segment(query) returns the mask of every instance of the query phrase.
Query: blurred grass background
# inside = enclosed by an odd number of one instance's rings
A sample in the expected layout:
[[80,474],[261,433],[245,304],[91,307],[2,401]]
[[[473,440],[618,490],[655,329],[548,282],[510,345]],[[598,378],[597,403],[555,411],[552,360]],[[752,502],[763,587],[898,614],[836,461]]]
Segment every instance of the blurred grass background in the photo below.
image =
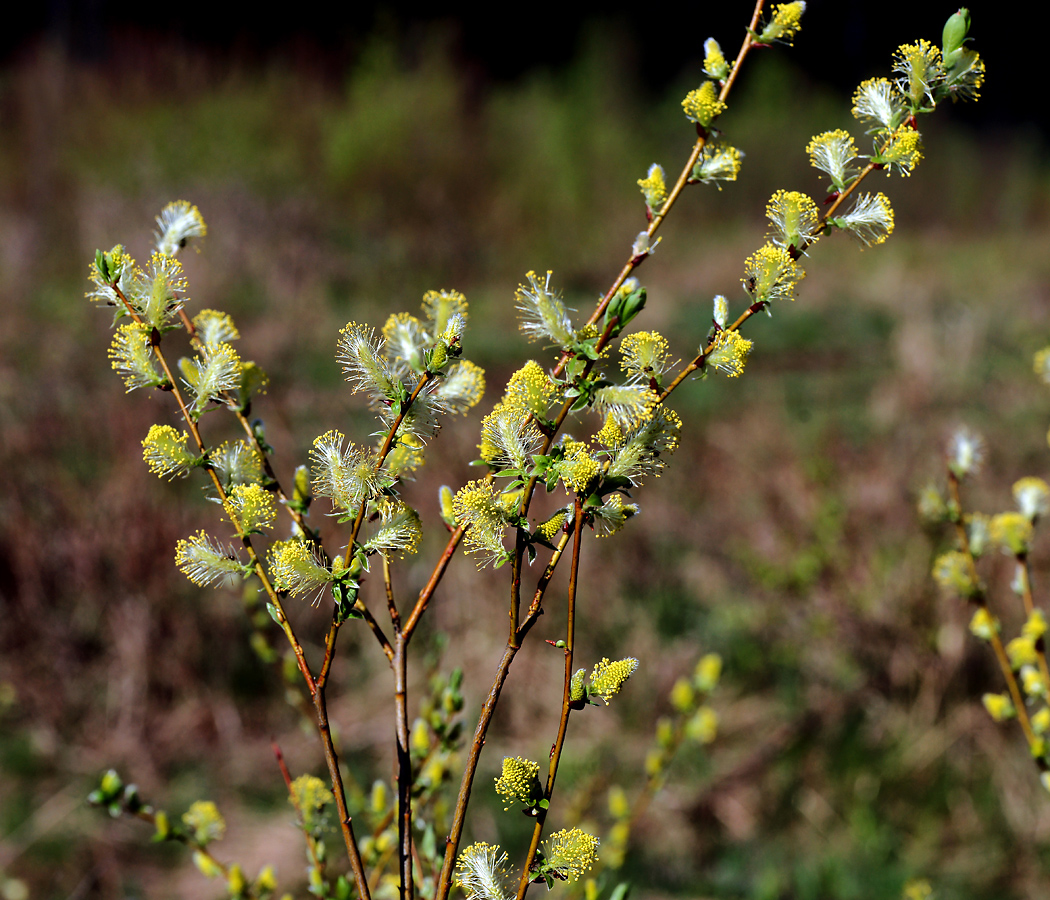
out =
[[[130,36],[105,66],[80,64],[47,42],[25,51],[0,73],[0,881],[33,897],[217,897],[180,851],[149,845],[147,829],[88,810],[83,800],[101,770],[114,764],[155,802],[178,813],[199,796],[217,800],[231,827],[217,854],[253,870],[275,860],[282,888],[304,892],[304,861],[268,741],[276,736],[295,772],[322,767],[274,672],[253,657],[240,597],[192,587],[172,565],[175,540],[214,522],[214,509],[186,484],[159,483],[142,465],[139,444],[151,423],[173,421],[165,396],[125,395],[105,359],[109,318],[82,299],[93,249],[124,241],[138,259],[147,256],[153,216],[172,198],[196,202],[210,226],[201,252],[185,256],[193,308],[228,309],[242,330],[241,352],[269,371],[272,388],[257,406],[285,480],[319,433],[333,426],[363,437],[372,423],[345,388],[333,357],[337,329],[349,319],[381,324],[390,311],[415,311],[425,289],[455,286],[472,302],[467,355],[488,369],[489,394],[478,414],[445,429],[410,497],[433,527],[422,552],[396,575],[406,596],[421,585],[442,539],[436,515],[436,486],[470,479],[478,422],[519,360],[538,355],[514,331],[513,289],[527,270],[552,268],[572,307],[587,310],[621,265],[644,214],[635,182],[655,160],[674,173],[692,142],[678,102],[699,77],[696,62],[655,93],[635,79],[624,34],[595,21],[570,62],[491,82],[458,61],[440,27],[407,46],[378,29],[337,75],[279,61],[232,65],[221,54]],[[753,324],[754,351],[745,377],[694,382],[674,397],[686,423],[682,447],[667,474],[638,493],[644,514],[612,541],[586,544],[581,660],[630,653],[643,662],[619,703],[573,721],[564,785],[583,815],[601,824],[608,783],[634,784],[670,686],[705,651],[725,656],[725,680],[715,700],[723,731],[707,753],[685,753],[636,831],[625,871],[641,896],[812,900],[897,897],[907,877],[929,877],[940,898],[1044,898],[1050,870],[1050,809],[1016,728],[994,726],[979,705],[980,693],[1000,688],[990,655],[967,635],[968,610],[936,592],[927,574],[938,545],[914,515],[914,492],[938,472],[949,429],[964,421],[989,438],[988,466],[971,497],[982,509],[1006,508],[1013,479],[1046,473],[1049,395],[1029,363],[1050,336],[1050,173],[1038,134],[1019,125],[981,131],[956,125],[949,109],[923,128],[928,158],[909,180],[879,181],[896,208],[897,231],[885,246],[863,252],[840,236],[813,249],[799,302]],[[802,151],[812,133],[850,125],[847,97],[794,70],[789,50],[756,56],[720,124],[746,155],[741,181],[722,190],[690,189],[662,232],[665,242],[638,273],[650,291],[644,326],[663,330],[686,358],[706,331],[714,293],[742,309],[741,261],[763,241],[765,200],[776,187],[822,191]],[[503,582],[454,563],[419,644],[445,668],[465,668],[468,723],[475,716],[504,641]],[[369,638],[346,639],[330,701],[348,766],[362,786],[391,772],[390,680]],[[516,661],[483,764],[483,786],[504,752],[544,759],[553,737],[562,658],[538,639],[559,636],[554,614]],[[474,838],[521,843],[521,826],[480,789],[470,828]],[[293,602],[297,628],[316,643],[328,616]],[[1044,599],[1050,576],[1046,541],[1040,541],[1034,577]],[[426,689],[422,660],[413,676],[416,697]],[[217,415],[206,420],[216,442],[226,435]],[[1001,589],[1010,575],[1003,563],[990,576]]]

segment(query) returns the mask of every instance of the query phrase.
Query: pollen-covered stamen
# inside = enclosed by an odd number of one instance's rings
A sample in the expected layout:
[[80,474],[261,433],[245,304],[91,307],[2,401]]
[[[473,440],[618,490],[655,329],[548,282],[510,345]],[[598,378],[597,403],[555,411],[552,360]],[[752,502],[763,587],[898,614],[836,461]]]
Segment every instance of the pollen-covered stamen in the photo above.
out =
[[553,272],[548,271],[542,280],[533,270],[526,274],[529,284],[519,284],[515,297],[515,303],[519,313],[521,331],[531,340],[547,339],[553,341],[558,347],[567,348],[575,338],[575,333],[565,306],[559,294],[551,290],[550,283]]
[[714,81],[707,81],[700,87],[689,92],[682,102],[683,111],[688,119],[705,129],[710,126],[713,120],[724,111],[726,105],[718,99],[718,90]]
[[382,352],[382,343],[372,328],[350,321],[340,332],[337,357],[341,364],[347,380],[355,390],[367,393],[374,408],[387,405],[397,397],[399,382]]
[[175,559],[177,567],[195,584],[199,586],[215,585],[229,587],[235,585],[245,573],[246,566],[242,564],[236,551],[231,546],[225,546],[202,530],[185,540],[177,542]]
[[903,121],[905,109],[905,99],[887,78],[876,78],[862,82],[852,97],[852,114],[860,121],[872,127],[868,131],[881,132],[890,132],[896,129]]
[[181,199],[168,204],[156,218],[158,230],[155,234],[158,252],[166,256],[173,257],[185,246],[191,238],[204,237],[207,232],[207,227],[197,207]]
[[833,190],[842,191],[856,173],[856,169],[851,165],[859,155],[853,138],[846,130],[839,129],[825,132],[812,138],[806,149],[813,166],[831,177]]
[[286,591],[294,596],[317,592],[313,602],[317,603],[324,588],[336,579],[318,547],[299,539],[275,542],[271,547],[268,557],[271,576],[276,590]]
[[333,514],[356,511],[362,502],[378,496],[382,478],[387,474],[383,468],[376,472],[376,459],[369,450],[357,447],[351,442],[347,442],[344,435],[336,430],[330,430],[316,439],[310,453],[313,489],[317,495],[330,498],[335,508]]

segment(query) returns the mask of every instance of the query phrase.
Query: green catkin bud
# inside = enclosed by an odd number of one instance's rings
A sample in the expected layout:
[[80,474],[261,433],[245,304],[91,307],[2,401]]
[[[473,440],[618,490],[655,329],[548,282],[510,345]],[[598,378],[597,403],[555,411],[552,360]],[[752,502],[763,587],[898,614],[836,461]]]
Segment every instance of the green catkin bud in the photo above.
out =
[[389,791],[385,782],[381,780],[377,779],[373,784],[370,796],[370,807],[371,811],[374,816],[380,816],[386,811],[389,800]]
[[570,703],[577,703],[585,699],[585,689],[584,685],[586,673],[586,669],[582,668],[576,671],[572,677],[570,684]]
[[440,513],[444,522],[451,528],[457,527],[457,523],[454,508],[454,496],[450,487],[446,485],[442,485],[439,490],[439,501]]
[[949,17],[944,26],[942,33],[942,53],[946,66],[954,64],[954,56],[959,49],[963,47],[970,27],[970,15],[968,9],[962,8]]

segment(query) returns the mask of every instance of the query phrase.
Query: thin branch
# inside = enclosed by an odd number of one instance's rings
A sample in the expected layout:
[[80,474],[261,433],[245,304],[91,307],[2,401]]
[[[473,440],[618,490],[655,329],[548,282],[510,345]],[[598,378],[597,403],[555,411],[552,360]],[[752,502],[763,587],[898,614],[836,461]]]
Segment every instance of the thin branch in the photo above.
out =
[[472,741],[455,807],[452,826],[446,841],[446,848],[435,900],[446,900],[451,887],[454,866],[462,833],[474,778],[489,725],[512,662],[519,648],[509,644],[505,649],[488,695],[482,708]]
[[[966,558],[971,581],[974,587],[974,592],[970,599],[983,610],[989,611],[987,599],[976,568],[976,563],[972,553],[964,522],[959,479],[949,466],[948,473],[949,492],[957,513],[954,524],[959,545]],[[998,633],[993,629],[989,640],[1006,683],[1020,724],[1030,748],[1035,746],[1037,739],[1031,724],[1020,688]]]
[[398,817],[398,832],[399,838],[398,851],[401,882],[400,896],[405,900],[414,900],[414,881],[412,869],[412,801],[411,792],[413,783],[407,705],[407,642],[403,634],[398,632],[395,637],[393,666],[395,678],[395,706],[397,753]]
[[567,596],[567,615],[564,661],[563,699],[557,737],[551,752],[544,798],[549,804],[545,807],[538,807],[530,847],[523,865],[518,887],[517,900],[523,900],[531,880],[531,869],[537,852],[554,787],[561,754],[564,744],[571,709],[570,705],[576,608],[583,516],[581,499],[579,495],[575,497],[573,548]]
[[466,530],[466,526],[460,525],[452,533],[444,551],[433,571],[429,580],[420,593],[416,603],[404,627],[404,634],[408,640],[417,626],[420,618],[427,608],[435,590],[440,582]]

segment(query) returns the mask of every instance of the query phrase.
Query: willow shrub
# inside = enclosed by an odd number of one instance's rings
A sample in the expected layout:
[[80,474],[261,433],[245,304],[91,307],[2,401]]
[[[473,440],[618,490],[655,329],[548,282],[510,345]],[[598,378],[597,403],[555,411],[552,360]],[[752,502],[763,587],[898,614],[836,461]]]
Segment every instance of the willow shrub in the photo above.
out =
[[[923,158],[920,123],[944,101],[975,99],[984,78],[984,63],[966,44],[970,17],[964,9],[948,18],[940,48],[923,39],[897,48],[889,76],[866,80],[853,94],[852,111],[863,137],[838,129],[815,135],[804,150],[827,184],[823,198],[780,189],[767,202],[768,239],[741,263],[742,294],[715,295],[709,327],[690,339],[635,329],[648,295],[635,273],[661,243],[657,232],[686,189],[737,181],[744,156],[716,126],[742,66],[754,48],[793,42],[806,3],[781,3],[765,14],[759,0],[736,57],[727,57],[714,37],[705,41],[704,82],[685,96],[681,107],[697,136],[674,182],[655,162],[639,181],[646,224],[631,241],[626,261],[584,322],[570,316],[552,272],[528,272],[513,296],[523,333],[537,345],[537,358],[522,362],[481,422],[477,479],[440,492],[441,521],[424,523],[412,504],[411,476],[436,449],[438,432],[484,399],[485,373],[470,360],[468,300],[455,289],[428,290],[418,313],[394,312],[381,327],[350,321],[339,334],[337,358],[352,392],[376,414],[373,437],[350,437],[333,428],[315,439],[308,462],[278,477],[261,420],[251,418],[267,375],[236,348],[239,332],[229,314],[213,308],[190,313],[179,251],[207,234],[203,215],[187,201],[172,202],[157,218],[156,247],[146,265],[138,265],[120,245],[95,253],[88,298],[114,312],[110,361],[130,391],[143,387],[171,395],[171,421],[153,425],[143,441],[145,463],[162,479],[196,477],[221,512],[213,529],[186,536],[174,550],[176,566],[200,587],[257,586],[256,650],[303,683],[328,778],[292,774],[279,758],[306,848],[310,892],[319,897],[419,896],[443,900],[454,887],[480,900],[524,897],[531,883],[565,881],[588,897],[625,895],[618,877],[635,817],[661,785],[668,763],[683,742],[710,743],[717,733],[717,717],[705,700],[720,679],[721,659],[710,653],[671,690],[673,718],[662,721],[636,790],[613,792],[605,844],[581,828],[547,830],[570,719],[599,715],[644,659],[576,660],[574,634],[594,600],[577,574],[590,533],[607,538],[633,527],[640,487],[667,466],[680,442],[681,422],[671,398],[691,380],[742,376],[753,347],[753,318],[795,299],[813,243],[843,232],[867,248],[883,243],[894,230],[894,215],[888,195],[869,187],[875,172],[910,177]],[[513,863],[499,846],[461,841],[486,735],[516,655],[544,611],[564,616],[564,675],[559,725],[548,760],[506,757],[494,787],[508,808],[521,809],[534,821],[528,851]],[[508,614],[507,642],[471,736],[462,730],[462,673],[437,679],[414,717],[406,681],[411,642],[455,553],[506,571]],[[391,668],[395,784],[377,781],[369,797],[351,807],[327,711],[329,678],[345,628],[367,629]],[[151,807],[112,770],[91,797],[96,804],[152,822],[157,840],[184,843],[203,874],[223,881],[230,897],[269,898],[279,890],[272,867],[250,874],[212,852],[226,825],[214,803],[199,800],[179,820]],[[417,552],[424,527],[447,530],[447,542],[419,595],[405,598],[391,575],[401,559]],[[304,648],[286,612],[289,603],[306,601],[330,619],[322,653]],[[1025,660],[1045,686],[1046,666],[1039,632]],[[558,566],[569,569],[566,597],[546,596]],[[970,587],[972,557],[950,560],[956,579]],[[315,502],[335,521],[323,528],[311,515]],[[345,849],[344,862],[328,846],[336,832]],[[539,516],[532,505],[539,493],[551,495]],[[362,590],[366,572],[386,590]]]

